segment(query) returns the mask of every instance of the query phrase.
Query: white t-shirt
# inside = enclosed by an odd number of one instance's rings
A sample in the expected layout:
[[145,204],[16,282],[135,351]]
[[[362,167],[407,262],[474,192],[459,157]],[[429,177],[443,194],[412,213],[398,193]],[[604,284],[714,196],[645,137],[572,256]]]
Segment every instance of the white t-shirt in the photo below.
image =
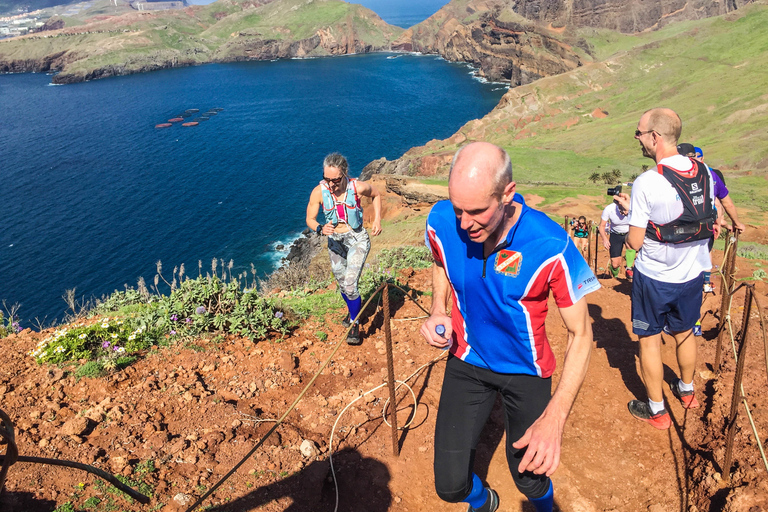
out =
[[[699,276],[701,272],[711,270],[711,264],[707,239],[679,244],[668,244],[655,241],[646,237],[635,261],[636,268],[644,275],[656,280],[672,283],[681,283],[689,281]],[[665,224],[678,218],[685,211],[682,202],[676,190],[670,182],[653,167],[634,180],[629,216],[629,225],[646,229],[649,221],[659,224]],[[677,170],[686,171],[691,169],[692,161],[687,157],[675,155],[664,159],[658,163]],[[712,178],[710,172],[710,199],[714,202]]]
[[610,223],[610,231],[619,234],[626,234],[629,230],[629,215],[622,215],[616,203],[612,203],[605,207],[601,216],[601,220],[605,221]]

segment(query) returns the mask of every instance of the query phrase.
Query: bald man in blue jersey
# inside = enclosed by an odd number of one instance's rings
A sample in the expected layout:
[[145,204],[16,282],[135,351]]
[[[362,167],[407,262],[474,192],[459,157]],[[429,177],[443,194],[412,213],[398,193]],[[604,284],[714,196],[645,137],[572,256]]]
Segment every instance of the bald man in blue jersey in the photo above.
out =
[[[550,477],[559,465],[564,425],[586,374],[592,343],[592,332],[585,295],[601,286],[566,232],[543,213],[528,207],[517,192],[508,153],[491,143],[475,142],[462,147],[454,156],[449,179],[449,200],[436,203],[427,220],[426,242],[434,254],[432,313],[419,331],[431,346],[450,349],[436,422],[434,467],[436,492],[446,502],[468,502],[468,512],[492,512],[498,510],[499,496],[473,472],[475,449],[498,393],[502,396],[506,415],[507,461],[517,488],[528,498],[538,512],[552,512],[553,489]],[[555,358],[546,335],[545,321],[551,291],[569,335],[562,374],[555,392],[551,396],[551,376],[555,368]],[[452,296],[452,309],[448,315],[448,301]]]

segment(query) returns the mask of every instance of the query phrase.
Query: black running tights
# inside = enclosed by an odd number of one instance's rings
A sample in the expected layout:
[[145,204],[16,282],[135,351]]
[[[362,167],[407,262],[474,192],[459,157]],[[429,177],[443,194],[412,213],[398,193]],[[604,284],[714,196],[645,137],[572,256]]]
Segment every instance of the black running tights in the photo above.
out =
[[501,394],[505,410],[506,450],[508,464],[516,486],[528,498],[535,499],[545,495],[549,488],[549,477],[528,472],[520,473],[516,470],[526,449],[516,450],[512,445],[542,413],[550,400],[551,388],[551,378],[517,374],[501,374],[466,363],[449,354],[436,421],[434,470],[436,491],[442,500],[453,503],[463,501],[471,491],[475,451],[483,428],[492,410],[497,393]]

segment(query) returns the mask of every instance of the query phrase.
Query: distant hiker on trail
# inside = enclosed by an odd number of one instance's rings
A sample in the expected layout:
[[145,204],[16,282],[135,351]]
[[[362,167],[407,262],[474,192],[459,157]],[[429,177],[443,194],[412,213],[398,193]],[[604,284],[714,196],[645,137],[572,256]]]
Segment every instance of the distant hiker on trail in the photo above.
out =
[[687,408],[698,407],[693,384],[697,350],[696,339],[692,334],[693,327],[699,321],[703,282],[702,272],[711,270],[708,240],[719,232],[714,209],[713,181],[705,164],[678,154],[677,145],[683,123],[674,111],[664,108],[655,108],[642,114],[635,133],[644,155],[654,160],[657,166],[646,171],[634,181],[631,199],[626,193],[619,193],[614,199],[624,213],[629,212],[629,230],[626,241],[628,247],[639,251],[636,259],[631,298],[633,333],[639,336],[640,370],[649,401],[631,400],[628,405],[631,415],[659,429],[668,429],[672,422],[664,404],[663,389],[664,368],[661,352],[661,333],[666,323],[676,340],[676,353],[680,376],[669,383],[672,394]]
[[[358,288],[358,282],[367,256],[371,247],[369,235],[363,225],[363,212],[360,202],[360,196],[373,198],[374,217],[371,229],[373,236],[377,236],[381,231],[381,197],[377,189],[368,183],[349,177],[347,159],[340,154],[332,153],[325,157],[323,164],[323,178],[311,193],[307,208],[306,221],[308,227],[321,235],[328,235],[328,246],[332,271],[348,308],[349,316],[345,322],[345,326],[354,321],[346,342],[351,345],[360,345],[361,340],[357,318],[361,308],[361,299]],[[325,224],[319,223],[316,218],[321,207],[325,218]]]
[[[715,200],[718,216],[718,221],[721,227],[725,227],[733,231],[738,230],[741,234],[746,227],[739,221],[734,203],[731,199],[722,174],[719,170],[707,166],[711,172],[714,184],[714,190]],[[688,143],[683,143],[676,146],[679,154],[692,158],[703,163],[703,150]],[[710,272],[704,272],[704,293],[711,293],[715,291],[710,281]],[[732,220],[732,227],[728,227],[722,214],[724,210]],[[711,251],[714,245],[714,236],[709,241],[709,250]]]
[[576,246],[583,255],[587,251],[589,240],[589,228],[586,217],[580,216],[577,221],[573,225],[573,235]]
[[[601,221],[599,225],[598,231],[605,249],[609,250],[610,262],[609,270],[614,277],[618,277],[626,236],[629,230],[629,216],[622,213],[618,205],[614,202],[605,207],[601,216]],[[636,251],[632,249],[627,248],[625,256],[626,260],[626,275],[628,279],[632,279],[633,271],[633,267]]]
[[[461,147],[454,156],[449,175],[449,200],[437,202],[427,218],[426,242],[434,255],[431,315],[419,330],[430,345],[449,350],[436,422],[434,471],[436,492],[443,501],[469,503],[468,511],[494,512],[500,506],[497,493],[484,485],[473,469],[475,450],[498,393],[502,396],[506,416],[507,460],[516,486],[530,500],[537,512],[552,512],[553,489],[550,477],[559,465],[563,428],[587,371],[593,337],[585,295],[599,288],[599,283],[565,231],[544,214],[527,206],[516,188],[508,153],[497,146],[479,141]],[[551,396],[551,376],[557,364],[544,329],[550,290],[553,294],[568,333],[564,366],[555,393]],[[452,296],[452,308],[449,316],[448,303]]]

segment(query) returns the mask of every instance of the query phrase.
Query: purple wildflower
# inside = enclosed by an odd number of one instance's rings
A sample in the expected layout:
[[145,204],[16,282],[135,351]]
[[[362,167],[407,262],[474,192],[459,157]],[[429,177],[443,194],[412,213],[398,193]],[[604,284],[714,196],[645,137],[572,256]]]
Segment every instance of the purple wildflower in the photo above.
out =
[[178,321],[178,318],[176,314],[174,314],[169,318],[174,322]]
[[15,332],[19,332],[21,331],[20,324],[18,321],[12,323],[12,327]]
[[283,317],[283,313],[282,311],[278,311],[275,313],[275,317],[279,319],[282,319]]
[[200,306],[195,309],[196,314],[197,314],[201,315],[206,313],[206,308],[203,306]]
[[171,330],[170,333],[172,335],[176,335],[176,331],[175,330]]
[[112,347],[113,351],[119,351],[120,347],[116,345],[115,345]]
[[108,341],[104,341],[102,344],[102,348],[107,349],[110,347],[110,343]]
[[185,317],[185,322],[187,323],[191,323],[192,321],[192,319],[188,317],[186,319]]

